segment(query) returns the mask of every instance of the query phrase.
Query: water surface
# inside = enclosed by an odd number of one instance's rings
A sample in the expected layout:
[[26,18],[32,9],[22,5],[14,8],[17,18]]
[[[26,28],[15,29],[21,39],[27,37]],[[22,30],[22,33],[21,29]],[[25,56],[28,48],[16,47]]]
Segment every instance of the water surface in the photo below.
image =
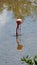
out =
[[[18,10],[16,9],[15,10],[12,8],[13,10],[9,10],[7,9],[7,6],[4,6],[2,11],[0,12],[0,65],[21,65],[20,59],[22,56],[29,55],[31,56],[37,55],[37,14],[36,14],[37,12],[34,12],[37,11],[37,7],[31,6],[32,7],[31,10],[29,10],[29,11],[27,10],[28,12],[25,11],[25,12],[24,12],[24,10],[22,11],[22,10],[20,10],[23,15],[21,15],[22,16],[18,15],[18,12],[17,12]],[[19,16],[20,16],[20,18],[22,18],[23,19],[23,22],[21,26],[21,32],[20,32],[22,35],[21,36],[18,36],[18,39],[16,40],[16,19],[19,18]],[[19,50],[17,48],[18,47],[17,41],[19,40],[19,43],[22,45],[23,45],[23,48],[21,50]],[[24,15],[25,12],[26,12],[27,14]],[[29,11],[32,13],[30,14]],[[7,3],[7,5],[10,5]],[[14,14],[15,14],[15,17],[14,17]],[[23,5],[22,3],[21,4]],[[28,13],[29,13],[29,16]],[[26,2],[25,2],[26,3]],[[30,3],[30,2],[29,3]],[[29,4],[30,5],[30,4]],[[28,7],[29,7],[29,6]],[[33,8],[34,7],[34,8]],[[22,8],[21,8],[22,9]],[[36,10],[35,9],[36,9]],[[17,10],[17,11],[16,11]],[[34,11],[33,10],[34,10]],[[15,11],[15,12],[14,12]],[[23,12],[23,13],[22,13]]]

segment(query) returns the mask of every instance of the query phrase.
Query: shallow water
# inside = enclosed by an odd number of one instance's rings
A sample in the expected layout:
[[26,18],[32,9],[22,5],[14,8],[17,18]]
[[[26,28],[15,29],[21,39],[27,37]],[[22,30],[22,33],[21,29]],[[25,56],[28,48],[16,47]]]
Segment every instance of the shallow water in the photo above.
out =
[[[33,18],[32,15],[25,18],[24,21],[21,26],[21,33],[20,31],[21,35],[20,34],[16,40],[16,17],[14,20],[13,16],[13,12],[12,11],[8,11],[6,7],[4,10],[3,8],[3,11],[0,15],[0,65],[21,65],[20,58],[26,55],[28,55],[33,56],[37,54],[37,15],[33,15]],[[19,40],[19,43],[24,46],[23,47],[21,50],[17,49],[18,45],[17,41]]]

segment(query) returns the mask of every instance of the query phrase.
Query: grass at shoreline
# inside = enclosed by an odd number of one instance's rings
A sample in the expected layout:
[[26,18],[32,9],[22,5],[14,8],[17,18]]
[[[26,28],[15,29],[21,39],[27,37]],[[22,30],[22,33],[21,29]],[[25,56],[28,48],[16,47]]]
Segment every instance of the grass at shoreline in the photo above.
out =
[[33,57],[33,58],[29,56],[23,57],[22,56],[21,60],[23,63],[25,62],[30,65],[37,65],[37,55]]

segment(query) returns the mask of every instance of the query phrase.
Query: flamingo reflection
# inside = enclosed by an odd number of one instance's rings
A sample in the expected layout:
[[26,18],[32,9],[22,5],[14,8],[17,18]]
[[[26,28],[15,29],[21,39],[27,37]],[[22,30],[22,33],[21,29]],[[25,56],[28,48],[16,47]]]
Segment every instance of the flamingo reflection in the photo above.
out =
[[17,50],[22,50],[23,46],[24,45],[21,45],[20,41],[18,37],[19,36],[16,36],[17,48]]

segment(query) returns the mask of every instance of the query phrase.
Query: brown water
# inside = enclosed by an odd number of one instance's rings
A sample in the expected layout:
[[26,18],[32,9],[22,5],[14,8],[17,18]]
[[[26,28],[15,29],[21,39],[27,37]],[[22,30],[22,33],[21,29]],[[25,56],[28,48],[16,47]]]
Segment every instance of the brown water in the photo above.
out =
[[[24,56],[28,55],[32,56],[37,55],[37,0],[33,2],[34,1],[30,1],[26,0],[28,1],[20,0],[16,1],[18,0],[14,1],[16,0],[0,0],[0,65],[21,65],[20,58]],[[19,31],[20,34],[22,34],[17,37],[16,36],[16,20],[17,18],[21,18],[23,21],[22,25],[21,26],[21,31]]]

